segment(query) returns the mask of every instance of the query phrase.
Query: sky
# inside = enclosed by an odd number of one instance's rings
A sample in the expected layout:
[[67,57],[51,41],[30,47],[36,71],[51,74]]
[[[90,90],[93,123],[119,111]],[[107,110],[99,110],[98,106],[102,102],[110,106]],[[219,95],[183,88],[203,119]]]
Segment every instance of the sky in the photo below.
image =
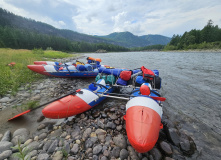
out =
[[138,36],[152,34],[158,34],[171,37],[175,34],[182,35],[185,31],[189,31],[193,29],[202,29],[207,23],[210,18],[213,21],[215,25],[221,26],[221,0],[0,0],[0,7],[9,11],[17,15],[46,23],[60,29],[69,29],[81,33],[92,35],[107,35],[114,32],[123,32],[128,31]]

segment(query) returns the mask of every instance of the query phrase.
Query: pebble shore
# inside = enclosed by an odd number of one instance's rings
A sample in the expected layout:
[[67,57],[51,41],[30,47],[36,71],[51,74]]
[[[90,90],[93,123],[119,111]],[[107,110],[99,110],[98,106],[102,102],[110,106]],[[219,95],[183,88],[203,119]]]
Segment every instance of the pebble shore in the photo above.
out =
[[[191,159],[196,151],[196,146],[192,138],[182,130],[178,129],[177,124],[172,122],[167,115],[163,115],[162,120],[164,127],[159,134],[159,138],[154,148],[150,151],[146,153],[140,153],[136,152],[129,142],[127,138],[125,127],[126,126],[123,117],[126,113],[125,107],[126,101],[111,99],[112,100],[106,99],[104,102],[90,110],[81,114],[65,119],[62,123],[53,125],[49,123],[44,123],[45,119],[43,116],[39,116],[36,122],[38,126],[35,131],[31,133],[27,128],[20,128],[12,132],[8,130],[4,133],[0,133],[0,160],[16,160],[19,158],[14,155],[19,152],[16,148],[18,145],[18,140],[20,140],[23,151],[27,159],[36,160],[67,160],[107,160],[112,159],[125,160],[180,160]],[[44,77],[46,78],[42,80],[31,84],[28,84],[20,88],[16,96],[7,95],[4,97],[0,98],[0,104],[1,112],[4,112],[4,108],[23,103],[29,100],[36,100],[43,103],[48,101],[49,99],[56,98],[77,89],[86,87],[95,79],[73,79],[51,78]]]

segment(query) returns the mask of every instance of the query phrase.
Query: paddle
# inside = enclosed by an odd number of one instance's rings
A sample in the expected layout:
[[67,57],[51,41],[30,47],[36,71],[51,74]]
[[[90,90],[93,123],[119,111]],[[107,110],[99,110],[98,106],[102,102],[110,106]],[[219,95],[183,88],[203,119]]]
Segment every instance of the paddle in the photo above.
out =
[[[110,95],[115,95],[113,96],[108,96],[111,98],[112,97],[113,98],[117,98],[116,95],[117,96],[121,96],[134,97],[138,97],[136,96],[125,94],[111,93],[96,92],[96,93]],[[164,101],[167,99],[164,97],[160,97],[148,96],[151,98],[158,101]],[[130,100],[128,98],[120,97],[118,97],[120,99]],[[108,97],[107,95],[106,97]]]
[[77,92],[80,92],[80,89],[77,90],[73,92],[71,92],[65,95],[51,101],[45,103],[39,106],[32,109],[30,109],[19,114],[18,114],[12,118],[7,121],[9,121],[14,119],[25,114],[35,110],[41,107],[51,103],[65,97],[69,95],[74,94]]

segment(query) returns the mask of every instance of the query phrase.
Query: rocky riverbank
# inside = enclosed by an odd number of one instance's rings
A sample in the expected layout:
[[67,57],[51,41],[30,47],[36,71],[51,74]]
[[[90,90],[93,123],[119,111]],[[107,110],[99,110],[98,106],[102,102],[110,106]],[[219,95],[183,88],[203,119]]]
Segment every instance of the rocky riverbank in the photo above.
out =
[[[39,114],[35,117],[36,121],[32,122],[35,127],[30,128],[24,127],[15,130],[13,129],[8,129],[3,132],[0,132],[0,160],[7,159],[13,160],[19,158],[15,154],[19,154],[18,143],[19,139],[21,143],[22,153],[29,159],[39,159],[37,160],[52,159],[56,160],[67,159],[71,160],[80,159],[92,159],[96,160],[117,159],[125,159],[132,160],[136,159],[149,160],[159,160],[163,159],[167,160],[176,159],[195,159],[197,155],[196,147],[194,142],[188,134],[178,128],[177,123],[173,123],[166,115],[163,115],[162,122],[164,124],[164,128],[160,132],[158,141],[153,149],[146,153],[139,153],[134,150],[127,138],[125,127],[125,122],[123,118],[125,114],[125,107],[126,101],[111,99],[106,99],[103,103],[84,113],[63,120],[59,123],[48,123],[48,119]],[[86,87],[95,79],[72,79],[52,78],[44,77],[46,78],[32,84],[28,84],[20,88],[18,94],[15,96],[7,95],[0,99],[0,104],[2,109],[1,113],[3,113],[5,108],[8,108],[15,105],[20,105],[31,100],[37,100],[41,104],[77,89]],[[30,120],[35,118],[33,115]]]

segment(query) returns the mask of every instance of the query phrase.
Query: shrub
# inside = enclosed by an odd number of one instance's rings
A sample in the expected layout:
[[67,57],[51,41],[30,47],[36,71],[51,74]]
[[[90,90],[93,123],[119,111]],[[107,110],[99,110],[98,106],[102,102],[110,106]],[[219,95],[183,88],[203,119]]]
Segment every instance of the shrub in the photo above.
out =
[[32,50],[33,55],[34,54],[44,54],[44,52],[42,48],[39,49],[35,48]]

